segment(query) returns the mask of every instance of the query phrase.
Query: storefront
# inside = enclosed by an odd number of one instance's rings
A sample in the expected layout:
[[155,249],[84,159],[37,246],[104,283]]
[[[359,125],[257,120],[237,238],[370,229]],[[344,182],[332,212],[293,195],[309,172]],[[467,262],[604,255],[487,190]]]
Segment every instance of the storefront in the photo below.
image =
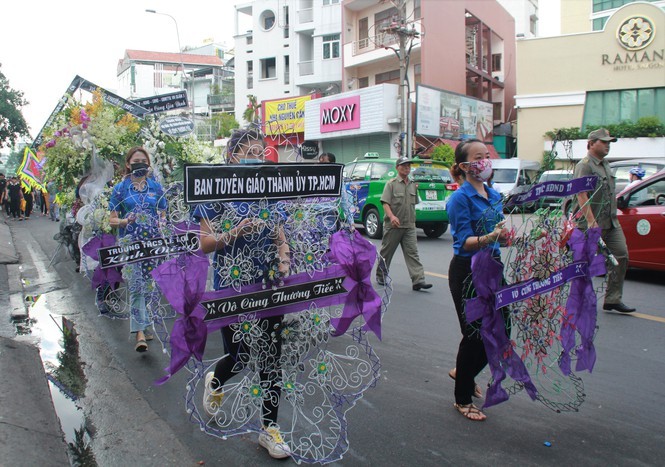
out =
[[400,127],[398,104],[399,86],[392,84],[383,84],[312,100],[305,103],[305,140],[318,143],[319,151],[334,153],[338,163],[347,163],[369,152],[377,153],[384,158],[397,158],[399,153],[398,142]]
[[261,101],[262,126],[265,137],[267,159],[274,162],[296,162],[295,150],[304,142],[305,115],[305,104],[312,99],[312,95]]
[[[665,124],[665,12],[656,5],[639,2],[629,4],[617,10],[606,22],[604,30],[546,38],[525,39],[517,41],[517,122],[518,154],[520,158],[542,162],[543,151],[551,149],[551,143],[544,133],[557,129],[593,125],[617,124],[626,121],[635,123],[642,117],[656,116]],[[622,140],[613,145],[611,155],[615,157],[664,157],[665,143],[656,141],[638,151],[635,138],[628,138],[624,145]],[[586,154],[586,141],[570,150],[562,147],[558,150],[560,158],[578,159]]]

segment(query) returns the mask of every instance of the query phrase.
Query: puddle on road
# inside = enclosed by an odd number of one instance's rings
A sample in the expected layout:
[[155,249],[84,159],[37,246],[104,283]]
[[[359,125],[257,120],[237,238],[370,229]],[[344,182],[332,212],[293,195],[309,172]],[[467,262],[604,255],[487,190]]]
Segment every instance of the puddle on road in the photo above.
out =
[[79,400],[84,394],[86,384],[82,361],[80,360],[78,338],[74,324],[64,316],[51,314],[46,307],[46,301],[43,295],[25,299],[32,304],[29,310],[29,318],[15,323],[17,334],[33,334],[37,339],[40,354],[49,383],[49,387],[56,412],[69,449],[69,457],[73,466],[97,466],[90,446],[93,431],[86,420]]

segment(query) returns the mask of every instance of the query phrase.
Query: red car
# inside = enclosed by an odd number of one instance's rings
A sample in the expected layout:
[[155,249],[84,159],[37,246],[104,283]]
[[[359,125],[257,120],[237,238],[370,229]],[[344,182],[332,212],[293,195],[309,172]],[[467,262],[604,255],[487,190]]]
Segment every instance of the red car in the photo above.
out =
[[644,180],[626,188],[617,195],[618,219],[626,237],[629,255],[629,266],[655,270],[665,271],[665,169]]

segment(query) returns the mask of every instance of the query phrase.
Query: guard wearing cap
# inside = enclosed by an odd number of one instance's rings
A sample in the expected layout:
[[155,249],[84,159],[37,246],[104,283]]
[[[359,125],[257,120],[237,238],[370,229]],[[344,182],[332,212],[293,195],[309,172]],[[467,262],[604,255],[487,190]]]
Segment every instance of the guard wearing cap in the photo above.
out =
[[[417,246],[417,240],[415,218],[415,207],[418,198],[416,183],[410,178],[411,166],[411,159],[401,156],[396,162],[397,176],[386,183],[381,199],[385,214],[384,219],[382,243],[380,253],[388,269],[398,245],[401,245],[402,250],[412,283],[412,290],[430,289],[432,285],[425,282],[424,269],[420,261]],[[379,285],[384,285],[385,279],[381,270],[377,269],[376,278]]]
[[610,135],[607,129],[601,128],[589,133],[587,146],[588,154],[575,166],[574,178],[593,175],[598,176],[598,181],[594,192],[582,192],[577,195],[577,202],[582,214],[578,221],[578,226],[582,229],[601,227],[601,237],[612,255],[616,258],[618,265],[607,260],[607,289],[603,309],[608,311],[615,310],[624,313],[629,313],[636,310],[622,303],[623,285],[628,262],[628,254],[626,240],[620,224],[617,218],[617,206],[615,192],[615,183],[609,164],[605,158],[608,154],[610,149],[610,143],[618,140]]

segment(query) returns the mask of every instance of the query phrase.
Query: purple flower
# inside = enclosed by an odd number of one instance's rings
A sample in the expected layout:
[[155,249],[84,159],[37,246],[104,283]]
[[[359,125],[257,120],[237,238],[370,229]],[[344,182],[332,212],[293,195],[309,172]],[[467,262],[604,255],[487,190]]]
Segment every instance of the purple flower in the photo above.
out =
[[87,123],[82,123],[81,125],[82,129],[85,129],[83,130],[87,129],[88,126]]
[[56,141],[55,140],[51,140],[47,142],[46,145],[47,148],[51,148],[55,146],[56,145]]
[[61,135],[63,134],[59,131],[57,131],[53,134],[57,137],[63,136]]

